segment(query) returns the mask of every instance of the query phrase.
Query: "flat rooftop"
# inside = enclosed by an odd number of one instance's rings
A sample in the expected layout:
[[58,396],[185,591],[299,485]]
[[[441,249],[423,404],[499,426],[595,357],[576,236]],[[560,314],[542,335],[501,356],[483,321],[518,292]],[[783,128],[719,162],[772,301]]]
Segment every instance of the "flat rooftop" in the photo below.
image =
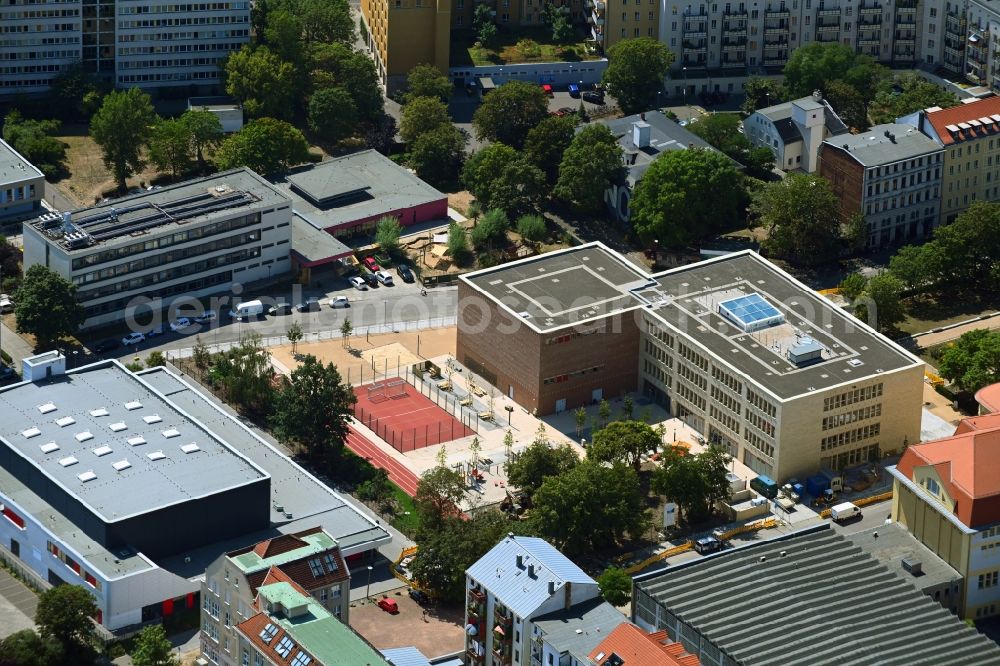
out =
[[93,252],[95,247],[111,247],[135,243],[154,231],[158,234],[184,230],[193,222],[232,215],[242,209],[258,210],[265,207],[287,205],[290,199],[273,185],[249,169],[240,168],[115,200],[102,205],[70,212],[65,217],[51,213],[41,216],[30,223],[42,236],[69,254]]
[[[912,535],[905,527],[898,523],[890,523],[859,532],[845,535],[847,539],[884,565],[901,579],[921,591],[948,583],[960,583],[962,578],[960,574]],[[920,562],[920,573],[915,575],[903,568],[903,559]]]
[[569,653],[582,663],[587,663],[587,655],[592,651],[619,625],[628,621],[626,617],[612,605],[599,597],[592,600],[537,617],[533,621],[534,625],[544,632],[545,642],[560,654]]
[[[657,274],[651,286],[636,290],[636,294],[658,318],[675,331],[686,334],[688,340],[738,371],[753,378],[782,400],[854,380],[918,365],[923,363],[752,251],[742,251]],[[762,312],[778,311],[784,321],[761,329],[748,331],[720,313],[720,304],[755,294],[769,307]],[[810,363],[792,362],[791,354],[809,351],[817,355]]]
[[293,208],[303,214],[303,218],[319,229],[328,229],[361,220],[389,214],[446,198],[446,196],[420,179],[416,175],[374,150],[365,150],[329,160],[289,175],[279,186],[293,201]]
[[232,448],[228,443],[141,376],[133,374],[115,361],[104,361],[38,382],[21,382],[0,390],[0,442],[82,503],[108,524],[186,501],[207,497],[269,478],[267,473]]
[[477,290],[498,303],[512,315],[540,333],[593,321],[600,318],[640,307],[640,303],[629,291],[651,283],[649,274],[620,255],[598,242],[561,251],[553,252],[465,275],[461,278]]
[[892,123],[873,126],[868,132],[855,135],[847,134],[829,138],[824,143],[844,150],[860,164],[866,167],[896,162],[942,151],[943,149],[939,144],[912,126]]
[[[0,185],[12,185],[25,180],[44,177],[42,172],[16,151],[11,145],[0,139]],[[37,193],[40,197],[42,193]]]
[[664,627],[691,651],[702,637],[738,663],[748,666],[811,666],[817,664],[837,664],[843,666],[911,666],[915,664],[983,665],[1000,663],[1000,647],[904,581],[856,545],[825,525],[768,541],[755,543],[636,578],[636,603],[643,605],[646,595],[666,610],[668,620],[676,619],[680,626]]
[[[715,152],[720,152],[701,138],[667,117],[661,111],[650,111],[644,113],[618,118],[594,121],[608,127],[624,151],[629,181],[633,184],[639,180],[654,160],[667,151],[684,150],[692,147]],[[646,123],[649,127],[649,146],[635,146],[633,128],[636,123]]]

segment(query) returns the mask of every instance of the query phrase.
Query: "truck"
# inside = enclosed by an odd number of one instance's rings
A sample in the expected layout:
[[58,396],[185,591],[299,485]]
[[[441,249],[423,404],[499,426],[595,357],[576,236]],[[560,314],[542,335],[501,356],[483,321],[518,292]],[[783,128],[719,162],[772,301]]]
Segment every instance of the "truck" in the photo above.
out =
[[862,518],[862,513],[861,508],[850,502],[844,502],[831,507],[831,517],[834,522],[841,523],[854,518]]
[[264,311],[263,303],[259,300],[254,300],[241,303],[235,306],[230,312],[230,317],[237,319],[247,319],[261,315]]
[[771,499],[775,499],[778,494],[778,484],[767,476],[760,475],[750,481],[750,488],[762,496]]

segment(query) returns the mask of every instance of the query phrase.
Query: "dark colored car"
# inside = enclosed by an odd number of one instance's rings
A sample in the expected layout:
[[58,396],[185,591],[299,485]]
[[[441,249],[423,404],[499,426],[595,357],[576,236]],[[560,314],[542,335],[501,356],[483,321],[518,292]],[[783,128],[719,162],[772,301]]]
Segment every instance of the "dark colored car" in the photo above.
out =
[[396,272],[399,277],[405,282],[409,283],[414,282],[414,276],[412,270],[405,264],[399,264],[396,268]]
[[411,587],[408,591],[409,596],[416,602],[419,604],[425,604],[429,602],[429,598],[427,594],[420,590]]
[[379,282],[375,275],[369,272],[370,273],[364,273],[362,277],[369,286],[369,287],[376,288],[379,286]]
[[297,305],[296,310],[300,312],[315,312],[320,310],[320,300],[316,297],[309,297],[307,300]]
[[273,316],[276,315],[286,315],[290,313],[292,308],[291,304],[284,302],[279,302],[272,306],[268,310],[268,314]]
[[604,96],[603,92],[595,91],[586,91],[582,93],[582,100],[595,104],[604,104]]
[[100,353],[111,351],[118,348],[120,345],[120,341],[113,339],[109,339],[99,343],[93,347],[93,351]]
[[5,366],[0,366],[0,381],[5,381],[10,379],[16,376],[16,372],[12,368]]
[[580,88],[578,84],[569,84],[568,89],[569,95],[572,97],[580,97]]
[[695,541],[694,548],[699,554],[708,554],[722,550],[723,544],[720,540],[713,536],[704,537]]

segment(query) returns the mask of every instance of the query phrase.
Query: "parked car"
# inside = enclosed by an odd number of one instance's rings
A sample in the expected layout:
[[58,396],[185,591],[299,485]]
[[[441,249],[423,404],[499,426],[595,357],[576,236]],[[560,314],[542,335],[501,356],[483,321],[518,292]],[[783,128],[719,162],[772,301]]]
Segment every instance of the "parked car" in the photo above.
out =
[[861,519],[862,515],[862,511],[860,507],[850,502],[845,502],[831,507],[831,517],[834,522],[842,523],[855,518]]
[[399,264],[396,268],[397,275],[406,283],[410,283],[414,282],[414,276],[412,270],[405,264]]
[[575,98],[580,96],[580,88],[578,84],[569,84],[568,89],[569,95]]
[[14,310],[13,303],[8,294],[0,294],[0,313],[6,313]]
[[203,313],[195,317],[194,320],[197,323],[207,323],[217,319],[217,315],[216,311],[212,310],[207,310]]
[[388,271],[380,270],[374,274],[379,283],[388,286],[393,286],[393,279],[391,274]]
[[16,373],[13,368],[5,366],[0,366],[0,381],[5,381],[15,377]]
[[369,287],[379,287],[379,282],[374,273],[366,273],[362,276]]
[[398,605],[395,600],[386,598],[384,598],[379,600],[377,604],[379,608],[380,608],[386,612],[394,615],[399,613]]
[[360,291],[364,291],[368,289],[365,279],[359,276],[355,276],[348,279],[351,286]]
[[94,346],[93,351],[99,353],[111,351],[118,348],[120,344],[118,340],[111,339],[100,342]]
[[599,105],[604,104],[604,96],[603,92],[593,91],[584,91],[581,96],[583,100],[593,104]]
[[129,334],[122,338],[121,344],[126,347],[135,345],[145,341],[146,337],[143,333],[134,332]]
[[540,84],[543,91],[547,96],[552,97],[554,96],[554,92],[552,86],[548,84]]
[[373,256],[366,256],[363,260],[363,265],[371,271],[373,272],[377,271],[381,268],[378,263]]
[[346,308],[350,306],[349,300],[347,296],[335,296],[329,300],[329,306],[332,308]]
[[190,319],[186,317],[181,317],[170,323],[170,327],[172,331],[177,332],[192,325],[192,323]]
[[166,332],[166,326],[162,324],[153,327],[146,333],[146,337],[149,338],[155,337],[161,335]]
[[420,590],[413,588],[409,588],[408,593],[413,600],[419,604],[425,604],[429,602],[429,598],[427,594]]
[[694,544],[694,549],[699,553],[704,555],[722,550],[723,544],[720,540],[713,536],[708,536],[696,540]]
[[290,313],[292,309],[291,303],[283,302],[279,302],[267,309],[268,314],[273,316],[276,315],[286,315]]
[[315,312],[320,310],[320,303],[318,297],[309,297],[307,300],[297,305],[296,310],[300,312]]

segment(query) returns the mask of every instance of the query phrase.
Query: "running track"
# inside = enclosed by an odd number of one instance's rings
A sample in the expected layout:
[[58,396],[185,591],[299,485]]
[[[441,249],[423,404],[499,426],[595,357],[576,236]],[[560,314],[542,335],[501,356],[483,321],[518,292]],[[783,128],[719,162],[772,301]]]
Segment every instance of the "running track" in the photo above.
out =
[[391,456],[358,432],[353,426],[348,425],[347,445],[350,450],[360,457],[365,459],[375,466],[386,470],[390,480],[412,497],[416,495],[418,477]]

